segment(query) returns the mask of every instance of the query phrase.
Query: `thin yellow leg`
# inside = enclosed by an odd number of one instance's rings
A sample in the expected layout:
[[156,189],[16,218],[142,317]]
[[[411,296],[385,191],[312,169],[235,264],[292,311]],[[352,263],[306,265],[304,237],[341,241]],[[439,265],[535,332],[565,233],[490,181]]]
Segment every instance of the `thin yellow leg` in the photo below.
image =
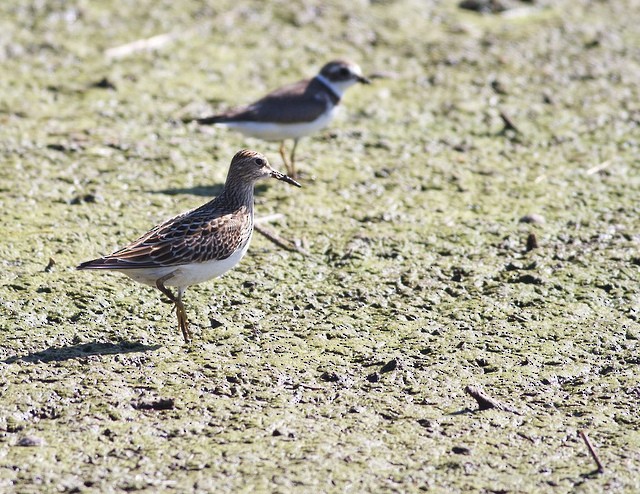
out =
[[280,147],[279,151],[284,164],[287,171],[287,173],[291,178],[295,178],[292,174],[292,169],[288,159],[285,153],[285,141],[282,141]]
[[298,139],[294,139],[294,143],[290,156],[290,166],[287,168],[288,174],[291,178],[296,178],[295,163],[295,154],[298,143]]
[[178,289],[177,296],[172,293],[163,283],[174,276],[170,274],[156,280],[156,287],[173,302],[176,308],[176,314],[178,321],[179,328],[183,335],[185,342],[189,342],[192,338],[192,334],[189,328],[186,311],[182,302],[182,296],[184,292],[184,289]]

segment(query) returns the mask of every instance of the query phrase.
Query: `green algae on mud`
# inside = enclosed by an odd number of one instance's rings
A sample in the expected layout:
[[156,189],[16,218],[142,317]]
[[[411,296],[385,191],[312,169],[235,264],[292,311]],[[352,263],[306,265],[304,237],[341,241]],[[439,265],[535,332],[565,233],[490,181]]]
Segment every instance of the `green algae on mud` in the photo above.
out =
[[[448,2],[355,2],[348,11],[339,4],[230,2],[36,3],[5,2],[0,6],[2,37],[0,202],[5,220],[1,222],[0,327],[0,489],[10,492],[213,491],[434,492],[632,492],[640,490],[638,340],[640,336],[638,123],[639,15],[632,2],[535,2],[539,8],[522,17],[475,16]],[[198,205],[219,191],[230,157],[241,147],[257,148],[278,165],[276,145],[179,123],[181,118],[248,101],[281,83],[310,75],[336,55],[355,59],[366,71],[392,75],[346,95],[342,118],[316,137],[302,140],[299,150],[305,188],[293,192],[270,186],[258,188],[257,215],[281,212],[286,218],[271,226],[301,244],[310,255],[285,252],[258,236],[242,264],[222,279],[189,289],[185,298],[198,340],[184,347],[171,314],[155,292],[121,277],[74,272],[77,262],[110,251],[164,218]],[[155,51],[108,60],[104,50],[164,33],[174,33],[173,41]],[[523,412],[522,416],[496,410],[478,412],[463,388],[472,383]],[[606,468],[598,475],[577,430],[587,429]],[[501,133],[504,111],[522,132]],[[527,252],[525,239],[533,231],[540,247]],[[545,223],[519,223],[528,214],[543,215]],[[223,319],[224,327],[212,328],[211,319]]]

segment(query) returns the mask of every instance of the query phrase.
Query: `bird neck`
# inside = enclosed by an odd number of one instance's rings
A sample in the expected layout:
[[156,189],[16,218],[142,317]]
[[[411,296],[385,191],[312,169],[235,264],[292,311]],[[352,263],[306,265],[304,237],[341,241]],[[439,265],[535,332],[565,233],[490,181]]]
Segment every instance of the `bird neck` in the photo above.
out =
[[251,212],[253,212],[254,200],[254,183],[252,182],[248,183],[242,180],[235,180],[232,178],[228,178],[221,196],[224,196],[224,202],[234,209],[244,206]]
[[326,78],[321,74],[315,75],[315,79],[319,82],[325,87],[328,92],[330,98],[334,105],[336,105],[340,102],[343,92],[333,84]]

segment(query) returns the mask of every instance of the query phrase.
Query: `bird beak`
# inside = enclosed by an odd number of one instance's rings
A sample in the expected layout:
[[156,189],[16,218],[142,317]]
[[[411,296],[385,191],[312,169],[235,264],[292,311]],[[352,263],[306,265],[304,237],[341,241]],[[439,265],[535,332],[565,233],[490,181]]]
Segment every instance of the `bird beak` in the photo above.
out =
[[270,175],[271,177],[288,183],[294,185],[298,187],[302,187],[301,186],[298,182],[286,175],[282,173],[275,170],[273,170]]
[[371,84],[371,80],[366,77],[362,76],[357,76],[356,80],[360,83],[365,84]]

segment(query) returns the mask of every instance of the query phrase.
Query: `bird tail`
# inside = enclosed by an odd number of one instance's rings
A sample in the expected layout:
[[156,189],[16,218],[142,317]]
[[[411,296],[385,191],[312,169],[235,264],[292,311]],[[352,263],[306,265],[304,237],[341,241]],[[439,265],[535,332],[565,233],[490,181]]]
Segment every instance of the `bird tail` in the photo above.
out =
[[217,123],[221,123],[225,120],[223,116],[219,115],[212,116],[200,118],[186,117],[180,119],[182,123],[187,124],[192,122],[196,122],[201,125],[213,125]]
[[219,115],[214,115],[212,116],[195,119],[196,122],[201,125],[211,125],[219,123],[224,123],[226,119],[223,116]]
[[100,259],[95,259],[83,262],[76,267],[77,270],[96,269],[105,269],[114,268],[111,264],[106,262],[105,258],[98,258]]

